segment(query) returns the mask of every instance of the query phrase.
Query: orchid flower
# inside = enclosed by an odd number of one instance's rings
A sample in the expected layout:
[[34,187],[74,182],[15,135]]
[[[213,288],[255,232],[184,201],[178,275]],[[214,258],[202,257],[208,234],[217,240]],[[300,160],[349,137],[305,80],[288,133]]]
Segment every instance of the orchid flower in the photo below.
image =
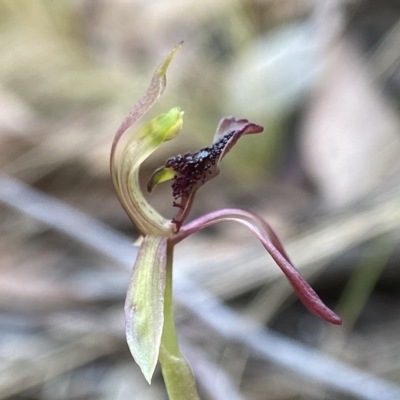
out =
[[[171,220],[165,219],[147,202],[140,189],[138,177],[140,164],[165,141],[175,138],[182,127],[183,113],[177,106],[153,119],[135,132],[131,132],[133,124],[142,118],[163,93],[166,85],[166,69],[182,43],[179,43],[165,59],[155,73],[148,88],[123,122],[116,134],[111,148],[110,167],[113,184],[120,203],[143,237],[130,281],[125,304],[126,330],[127,343],[146,380],[150,383],[157,363],[159,360],[170,399],[198,399],[195,383],[191,370],[179,349],[173,318],[172,277],[172,266],[174,246],[193,233],[215,224],[228,221],[238,222],[253,232],[286,276],[300,300],[314,314],[333,324],[341,324],[340,318],[326,306],[294,267],[274,231],[262,218],[248,211],[237,209],[225,209],[212,212],[184,225],[197,191],[204,184],[218,175],[221,160],[232,148],[241,136],[261,133],[264,128],[245,119],[223,118],[218,125],[212,144],[194,153],[188,153],[171,158],[153,173],[147,187],[150,192],[161,182],[172,180],[173,204],[177,209],[177,215]],[[131,136],[118,155],[117,146],[123,134]]]

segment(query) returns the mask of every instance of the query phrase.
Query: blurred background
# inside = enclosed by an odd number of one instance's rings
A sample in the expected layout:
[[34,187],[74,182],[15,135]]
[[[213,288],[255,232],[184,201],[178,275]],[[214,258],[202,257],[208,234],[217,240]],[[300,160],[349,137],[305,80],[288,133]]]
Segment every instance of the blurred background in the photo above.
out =
[[[167,399],[159,368],[149,387],[132,359],[124,338],[123,302],[135,256],[137,233],[114,196],[108,168],[109,149],[116,129],[147,86],[159,62],[182,39],[185,43],[169,68],[167,91],[148,115],[148,119],[178,104],[185,111],[183,131],[176,140],[166,143],[142,168],[143,184],[168,157],[210,145],[218,120],[229,114],[264,125],[265,133],[243,138],[224,161],[221,175],[200,190],[190,218],[224,207],[243,207],[258,213],[269,221],[285,243],[291,259],[327,304],[343,318],[343,327],[332,327],[307,312],[256,239],[239,226],[227,224],[203,231],[179,245],[176,252],[176,319],[183,350],[191,364],[203,399],[293,400],[298,399],[400,399],[400,128],[400,1],[394,0],[202,0],[1,0],[0,5],[0,259],[0,399],[86,399]],[[173,217],[171,190],[168,184],[159,186],[149,199],[164,215]]]

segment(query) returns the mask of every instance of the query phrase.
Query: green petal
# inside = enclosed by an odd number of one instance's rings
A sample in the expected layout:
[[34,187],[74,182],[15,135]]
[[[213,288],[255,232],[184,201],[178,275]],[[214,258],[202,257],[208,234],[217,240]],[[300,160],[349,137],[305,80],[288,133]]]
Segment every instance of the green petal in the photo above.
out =
[[174,231],[175,227],[148,204],[141,191],[139,181],[139,168],[143,161],[151,154],[165,141],[175,137],[182,125],[182,113],[179,107],[175,107],[168,112],[160,115],[152,120],[139,130],[133,134],[123,151],[119,160],[117,171],[117,180],[121,202],[134,223],[143,235],[151,234],[153,235],[170,236]]
[[146,380],[150,383],[158,359],[164,320],[164,297],[166,281],[167,249],[167,238],[152,236],[146,236],[142,243],[134,267],[129,286],[125,304],[126,334],[128,345],[133,356],[136,362],[139,366]]
[[171,168],[163,167],[161,167],[156,170],[155,170],[150,179],[147,186],[148,191],[151,193],[155,187],[156,186],[160,183],[173,179],[176,174],[176,172]]
[[165,219],[150,206],[142,195],[138,182],[138,171],[141,163],[165,141],[171,139],[176,136],[182,126],[182,113],[178,107],[172,109],[168,112],[158,116],[132,135],[130,139],[119,158],[116,157],[116,149],[120,139],[125,132],[130,132],[134,123],[144,116],[165,90],[166,80],[165,73],[170,62],[181,46],[181,42],[166,58],[157,70],[148,88],[141,98],[135,105],[118,130],[113,141],[110,160],[110,165],[112,180],[118,199],[130,218],[142,234],[156,234],[166,236],[171,235],[175,228],[169,221]]

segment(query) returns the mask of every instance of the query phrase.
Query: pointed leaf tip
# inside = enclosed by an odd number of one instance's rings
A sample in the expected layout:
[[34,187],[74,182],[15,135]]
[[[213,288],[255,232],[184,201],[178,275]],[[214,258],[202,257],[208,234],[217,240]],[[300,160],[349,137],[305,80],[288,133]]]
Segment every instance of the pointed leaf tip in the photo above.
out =
[[178,43],[174,48],[167,56],[159,67],[157,71],[157,75],[160,77],[164,76],[169,65],[172,60],[178,51],[179,51],[183,44],[183,41],[182,41]]

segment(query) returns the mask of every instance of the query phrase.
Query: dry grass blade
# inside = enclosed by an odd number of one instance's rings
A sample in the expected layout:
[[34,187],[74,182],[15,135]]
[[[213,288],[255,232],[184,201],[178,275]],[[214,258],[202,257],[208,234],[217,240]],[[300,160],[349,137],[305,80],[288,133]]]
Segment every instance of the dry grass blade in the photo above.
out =
[[5,399],[41,384],[57,376],[74,369],[115,351],[116,347],[116,340],[109,335],[102,334],[98,332],[95,334],[89,333],[78,339],[73,340],[64,346],[53,348],[55,349],[32,361],[32,364],[19,362],[11,363],[2,369],[2,378],[0,382],[0,399]]

